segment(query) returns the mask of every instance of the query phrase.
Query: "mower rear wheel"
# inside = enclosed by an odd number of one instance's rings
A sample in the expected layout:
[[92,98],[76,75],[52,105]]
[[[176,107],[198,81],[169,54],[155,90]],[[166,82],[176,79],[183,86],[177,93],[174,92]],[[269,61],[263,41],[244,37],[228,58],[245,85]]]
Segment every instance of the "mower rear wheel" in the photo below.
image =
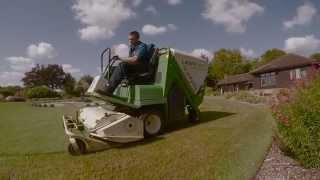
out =
[[146,113],[141,116],[143,116],[144,124],[144,131],[145,137],[149,137],[157,135],[161,133],[163,129],[164,124],[163,119],[161,113],[157,112],[149,112],[151,113]]

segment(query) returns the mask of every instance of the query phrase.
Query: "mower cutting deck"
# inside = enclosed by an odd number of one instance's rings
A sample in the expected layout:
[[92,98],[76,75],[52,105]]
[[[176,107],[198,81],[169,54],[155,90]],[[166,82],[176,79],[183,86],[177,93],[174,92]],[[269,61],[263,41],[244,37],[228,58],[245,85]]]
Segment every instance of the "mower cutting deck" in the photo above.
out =
[[[127,83],[119,85],[112,96],[102,96],[96,92],[104,89],[113,70],[113,65],[117,59],[111,58],[110,49],[105,50],[101,56],[101,64],[102,74],[96,77],[88,90],[87,94],[101,99],[108,103],[113,104],[113,108],[99,106],[82,108],[75,117],[65,116],[63,118],[65,131],[70,143],[68,147],[70,154],[83,154],[89,152],[105,149],[116,144],[126,143],[138,141],[148,137],[158,135],[168,126],[175,121],[185,119],[186,111],[188,111],[188,118],[191,122],[199,120],[199,106],[203,100],[205,84],[208,68],[208,63],[204,60],[168,48],[166,49],[152,49],[153,56],[150,58],[149,72],[135,75],[132,79],[127,80]],[[103,65],[105,53],[109,53],[108,64],[106,67]]]

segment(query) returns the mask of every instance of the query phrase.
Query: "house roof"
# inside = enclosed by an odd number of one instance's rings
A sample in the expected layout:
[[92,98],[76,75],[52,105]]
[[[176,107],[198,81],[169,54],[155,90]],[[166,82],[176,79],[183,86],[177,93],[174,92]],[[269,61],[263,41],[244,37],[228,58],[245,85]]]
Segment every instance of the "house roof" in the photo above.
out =
[[246,82],[254,79],[254,76],[248,73],[244,73],[246,74],[241,74],[225,77],[222,81],[221,79],[218,83],[218,85],[220,85],[234,84],[237,83]]
[[315,60],[301,56],[294,54],[289,54],[276,59],[256,69],[249,73],[256,74],[258,74],[275,71],[280,70],[290,69],[304,66],[311,65],[315,62]]

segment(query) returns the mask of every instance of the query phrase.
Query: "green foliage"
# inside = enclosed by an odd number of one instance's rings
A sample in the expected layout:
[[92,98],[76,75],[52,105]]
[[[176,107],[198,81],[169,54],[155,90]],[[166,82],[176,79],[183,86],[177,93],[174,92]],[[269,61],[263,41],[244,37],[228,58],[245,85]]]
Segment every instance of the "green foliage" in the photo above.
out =
[[5,97],[17,95],[15,94],[23,89],[22,88],[18,86],[8,86],[6,87],[0,87],[0,94],[4,96]]
[[316,79],[312,84],[307,87],[300,89],[296,92],[283,92],[278,95],[278,99],[279,103],[273,106],[273,113],[278,123],[279,136],[284,145],[291,151],[295,158],[301,162],[305,167],[312,168],[320,168],[320,79]]
[[68,73],[68,75],[67,73],[63,83],[65,93],[69,95],[73,95],[76,96],[79,94],[75,91],[75,87],[76,81],[71,75],[71,74]]
[[[25,86],[28,87],[46,86],[52,89],[55,89],[70,88],[71,83],[69,82],[73,80],[74,80],[70,73],[65,73],[62,66],[57,64],[50,64],[46,66],[45,65],[41,65],[37,64],[30,72],[25,72],[25,77],[21,80],[23,81]],[[65,87],[65,85],[69,86],[69,87]]]
[[316,53],[312,55],[311,54],[310,58],[320,61],[320,53]]
[[76,85],[75,90],[79,95],[83,96],[87,90],[90,86],[93,80],[93,77],[89,75],[84,75],[86,76],[81,77],[79,81],[78,81]]
[[213,81],[217,81],[222,79],[227,75],[232,75],[246,73],[253,69],[253,61],[248,60],[243,56],[242,56],[240,50],[220,49],[219,51],[215,52],[214,57],[211,64],[209,68],[209,74],[208,78]]
[[27,93],[27,97],[30,98],[53,98],[61,96],[57,92],[53,91],[46,87],[33,87],[35,88],[28,89]]
[[85,75],[81,77],[79,81],[80,82],[85,82],[90,85],[92,82],[94,78],[92,76],[88,75]]
[[274,49],[267,50],[262,56],[261,54],[260,62],[259,60],[258,66],[261,66],[270,62],[275,59],[280,57],[286,55],[286,52],[283,51],[279,49],[274,48]]

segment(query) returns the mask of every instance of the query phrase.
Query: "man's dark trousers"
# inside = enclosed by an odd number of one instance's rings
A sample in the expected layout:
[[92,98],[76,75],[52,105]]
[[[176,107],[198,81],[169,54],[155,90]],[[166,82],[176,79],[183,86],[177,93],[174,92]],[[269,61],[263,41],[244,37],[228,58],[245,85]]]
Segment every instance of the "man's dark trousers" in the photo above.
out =
[[116,66],[111,76],[109,82],[109,86],[108,84],[106,92],[111,95],[123,79],[127,79],[135,74],[139,74],[142,73],[147,72],[147,67],[146,65],[142,63],[134,64],[130,64],[126,62],[122,62],[117,66]]

